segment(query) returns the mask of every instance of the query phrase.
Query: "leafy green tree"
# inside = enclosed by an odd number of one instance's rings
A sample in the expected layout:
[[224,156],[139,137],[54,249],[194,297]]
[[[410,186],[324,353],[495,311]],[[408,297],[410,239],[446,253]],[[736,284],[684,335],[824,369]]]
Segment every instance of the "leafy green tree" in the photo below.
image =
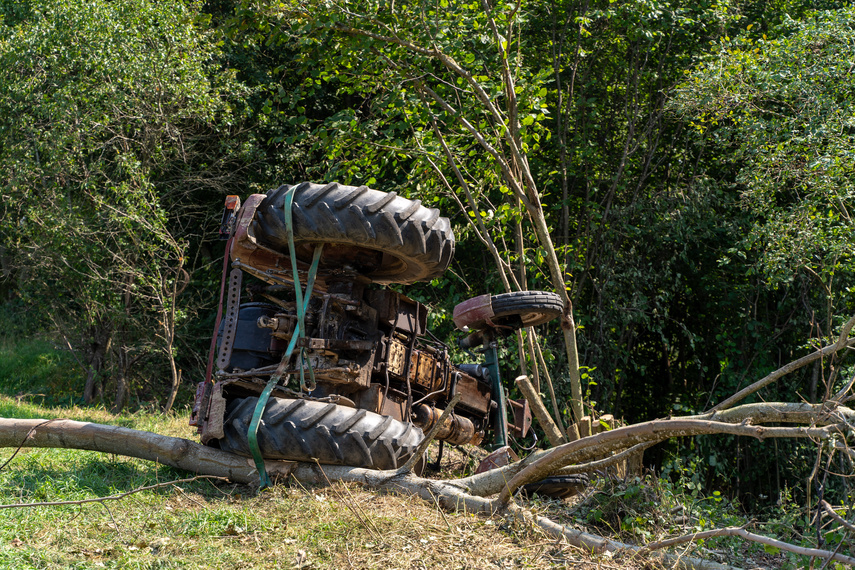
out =
[[[809,8],[797,2],[764,6],[749,3],[621,2],[525,2],[506,4],[449,1],[437,3],[239,3],[240,26],[300,59],[299,72],[284,80],[292,106],[306,111],[303,122],[282,134],[287,144],[314,145],[311,152],[325,155],[306,172],[318,178],[385,184],[384,189],[415,193],[449,212],[457,203],[460,275],[433,284],[458,301],[468,272],[492,258],[494,288],[558,287],[542,235],[548,234],[558,253],[558,265],[581,324],[580,343],[592,401],[639,419],[668,413],[673,402],[693,409],[714,401],[746,376],[774,365],[769,343],[788,329],[787,354],[798,348],[801,336],[784,315],[793,308],[784,292],[750,271],[753,261],[741,258],[722,263],[728,251],[738,249],[753,218],[727,188],[734,172],[722,149],[700,140],[689,124],[668,110],[669,97],[688,71],[723,40],[745,28],[750,36],[791,14],[809,14]],[[308,112],[321,90],[348,104],[331,114]],[[538,192],[544,223],[541,228],[515,188]],[[546,360],[554,363],[555,343],[547,343]],[[722,369],[729,381],[718,382]]]
[[[855,40],[855,10],[849,8],[815,13],[799,21],[788,20],[771,36],[747,33],[733,39],[725,38],[716,46],[715,59],[698,66],[680,90],[673,104],[713,153],[720,154],[716,170],[730,175],[722,181],[722,188],[737,199],[746,220],[744,236],[718,260],[724,266],[749,260],[748,268],[771,290],[792,291],[798,295],[807,315],[800,317],[818,342],[826,341],[841,319],[845,320],[855,304],[851,288],[855,269],[852,246],[855,230],[851,215],[855,202],[855,171],[852,164],[853,118],[855,111],[851,55]],[[817,393],[816,374],[807,393],[812,400],[829,396]]]
[[172,407],[181,374],[176,364],[175,332],[191,307],[181,307],[178,295],[188,278],[188,243],[196,243],[206,209],[196,202],[209,202],[232,184],[243,152],[235,137],[238,123],[227,100],[242,95],[232,73],[215,65],[217,39],[197,5],[176,1],[125,0],[88,2],[35,0],[5,9],[0,32],[0,178],[3,197],[1,235],[15,271],[16,291],[87,356],[88,377],[84,393],[87,403],[97,397],[101,371],[111,371],[118,383],[115,406],[122,407],[129,396],[126,383],[131,366],[150,356],[167,364],[169,394],[164,407]]
[[[693,131],[689,144],[695,159],[694,178],[684,186],[688,194],[716,194],[720,204],[730,204],[726,214],[715,221],[728,229],[730,237],[712,252],[714,275],[721,275],[721,287],[707,279],[706,291],[716,291],[717,305],[727,313],[713,338],[716,348],[704,358],[703,366],[715,373],[715,380],[696,392],[710,395],[696,400],[692,407],[721,403],[754,375],[758,378],[815,348],[833,342],[836,329],[853,313],[852,207],[851,120],[853,109],[851,67],[853,8],[817,11],[793,4],[791,12],[798,21],[778,12],[765,19],[743,20],[742,30],[732,30],[713,44],[710,55],[690,70],[671,103],[671,109]],[[741,468],[745,473],[737,490],[750,505],[758,494],[778,495],[763,473],[774,473],[777,480],[807,477],[813,466],[798,445],[779,446],[772,455],[758,455],[754,444],[736,444],[736,454],[721,454],[713,442],[699,441],[698,455],[718,457],[708,474],[728,481]],[[852,363],[844,354],[817,363],[760,392],[762,399],[804,399],[818,403],[832,397],[852,376]]]
[[[365,101],[359,108],[347,109],[329,118],[315,134],[332,166],[328,175],[347,179],[371,172],[361,180],[372,185],[385,171],[406,169],[416,174],[405,181],[439,186],[446,203],[458,203],[471,223],[471,230],[491,253],[505,290],[528,288],[523,268],[516,273],[500,245],[483,221],[500,212],[500,219],[524,219],[552,285],[567,301],[568,310],[562,327],[574,386],[574,410],[577,416],[582,413],[573,321],[563,273],[556,255],[537,184],[528,161],[529,150],[538,144],[541,130],[535,123],[544,117],[540,103],[546,74],[520,65],[523,42],[519,33],[524,17],[519,4],[492,6],[488,3],[400,4],[390,11],[383,3],[367,2],[345,6],[331,3],[279,5],[280,18],[272,5],[261,9],[274,23],[279,37],[312,54],[318,69],[304,80],[308,85],[332,82],[340,93]],[[517,255],[525,250],[522,227],[517,231]],[[493,207],[483,188],[487,186],[501,202]],[[361,156],[353,161],[352,152],[359,147]],[[476,166],[479,174],[472,176],[470,167]]]
[[[673,220],[668,213],[679,207],[701,219],[703,208],[719,206],[703,200],[681,202],[679,189],[691,172],[673,167],[676,161],[692,162],[685,145],[685,129],[664,113],[668,91],[683,78],[683,72],[734,19],[726,5],[700,6],[669,2],[624,3],[522,2],[502,5],[485,2],[396,3],[392,11],[385,3],[241,3],[242,26],[263,32],[269,44],[284,46],[305,61],[296,106],[322,89],[352,103],[329,117],[315,118],[314,128],[289,131],[288,142],[311,145],[326,156],[314,169],[322,178],[383,184],[386,189],[417,194],[449,212],[458,205],[461,266],[484,270],[484,260],[493,259],[492,286],[507,290],[535,287],[564,291],[586,327],[581,337],[592,386],[592,398],[606,405],[619,401],[624,378],[642,375],[650,359],[660,362],[669,351],[656,340],[660,336],[687,346],[680,355],[664,358],[691,363],[693,334],[679,325],[664,330],[675,320],[670,305],[686,305],[687,290],[657,296],[656,288],[673,289],[674,274],[693,273],[674,264],[691,264],[699,244],[709,238],[707,228],[678,240],[683,251],[675,255],[672,238],[654,246]],[[457,301],[466,285],[465,269],[439,285]],[[650,350],[641,358],[633,358],[632,346],[650,330],[654,338],[641,341]],[[641,409],[657,408],[668,398],[651,394],[638,401]],[[576,374],[575,348],[569,348],[570,372]],[[552,364],[558,347],[554,343],[544,355]],[[580,377],[572,400],[581,401]],[[542,360],[530,349],[529,365]],[[663,258],[673,260],[665,271],[660,265]]]

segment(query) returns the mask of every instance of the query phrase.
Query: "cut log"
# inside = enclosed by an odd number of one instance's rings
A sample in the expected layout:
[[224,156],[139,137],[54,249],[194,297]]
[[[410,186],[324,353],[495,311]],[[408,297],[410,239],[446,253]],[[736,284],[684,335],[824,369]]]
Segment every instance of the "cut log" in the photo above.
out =
[[[258,483],[258,477],[252,460],[203,445],[186,439],[166,436],[122,427],[63,419],[46,420],[38,419],[10,419],[0,418],[0,447],[69,448],[96,451],[134,457],[205,475],[224,477],[238,483]],[[267,469],[270,477],[287,477],[296,463],[285,461],[266,461]]]
[[515,383],[529,403],[534,414],[543,428],[547,438],[552,446],[557,446],[566,443],[565,438],[550,415],[537,392],[531,384],[527,376],[523,375],[516,378]]

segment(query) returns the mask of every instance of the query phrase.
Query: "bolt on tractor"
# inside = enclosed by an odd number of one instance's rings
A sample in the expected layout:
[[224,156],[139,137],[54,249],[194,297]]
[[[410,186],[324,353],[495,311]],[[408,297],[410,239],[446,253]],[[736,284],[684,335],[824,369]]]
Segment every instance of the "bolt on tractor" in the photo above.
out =
[[[564,304],[555,292],[530,291],[479,296],[459,304],[454,311],[454,322],[465,334],[458,345],[484,355],[482,363],[453,364],[447,347],[427,330],[427,306],[384,286],[437,278],[448,268],[456,245],[449,220],[417,201],[363,187],[301,183],[249,196],[242,205],[237,197],[228,197],[220,232],[227,240],[220,304],[206,378],[197,389],[191,424],[197,426],[202,443],[255,458],[264,485],[263,458],[308,461],[380,469],[400,468],[411,456],[454,398],[458,403],[443,419],[434,437],[442,442],[500,448],[506,446],[509,431],[522,437],[532,421],[525,402],[507,402],[499,374],[496,341],[520,328],[542,324],[561,315]],[[506,421],[509,407],[514,422]]]

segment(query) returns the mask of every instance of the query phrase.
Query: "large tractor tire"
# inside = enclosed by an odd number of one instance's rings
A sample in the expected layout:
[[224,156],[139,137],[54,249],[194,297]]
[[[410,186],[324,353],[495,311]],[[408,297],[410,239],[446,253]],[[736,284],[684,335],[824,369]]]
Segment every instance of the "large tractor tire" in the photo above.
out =
[[[412,201],[396,195],[362,187],[345,186],[335,183],[324,185],[303,183],[295,186],[292,209],[294,241],[298,258],[307,262],[311,260],[315,244],[325,244],[321,265],[323,269],[339,269],[346,264],[377,284],[407,284],[440,276],[447,268],[453,255],[455,242],[449,219],[440,217],[438,210],[424,207],[419,200]],[[258,207],[253,229],[259,243],[286,254],[289,250],[284,208],[286,194],[293,186],[284,185],[270,192]]]
[[[257,435],[260,450],[263,458],[313,462],[316,458],[320,463],[379,469],[395,469],[406,463],[424,437],[421,430],[413,425],[371,412],[333,404],[296,399],[271,398],[264,411]],[[225,437],[219,440],[220,449],[249,457],[250,451],[247,439],[248,430],[258,399],[254,397],[234,400],[228,404],[224,426]]]
[[491,299],[492,308],[494,315],[493,322],[506,326],[521,327],[536,326],[557,318],[563,313],[564,305],[560,296],[556,293],[545,291],[520,291],[516,292],[494,295]]

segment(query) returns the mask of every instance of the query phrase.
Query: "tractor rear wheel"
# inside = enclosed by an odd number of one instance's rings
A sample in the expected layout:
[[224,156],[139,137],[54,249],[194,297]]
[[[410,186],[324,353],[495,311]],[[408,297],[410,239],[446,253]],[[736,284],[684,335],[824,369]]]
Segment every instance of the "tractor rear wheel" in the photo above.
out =
[[[258,430],[258,443],[263,458],[313,462],[316,458],[320,463],[379,469],[396,469],[408,460],[424,437],[421,430],[413,425],[368,411],[333,404],[297,399],[270,398],[264,411]],[[218,441],[222,450],[249,456],[250,451],[247,439],[248,429],[259,398],[253,397],[233,400],[228,404],[224,426],[225,437]]]
[[424,207],[419,200],[411,200],[389,193],[373,190],[365,186],[355,187],[334,183],[323,185],[305,182],[295,186],[285,185],[270,191],[258,207],[253,228],[256,238],[264,245],[285,254],[289,251],[284,208],[287,193],[293,190],[292,216],[294,241],[297,257],[304,262],[310,262],[315,245],[324,244],[321,266],[323,270],[335,270],[347,265],[377,284],[407,284],[440,276],[447,268],[453,256],[455,242],[449,219],[440,216],[438,210]]

